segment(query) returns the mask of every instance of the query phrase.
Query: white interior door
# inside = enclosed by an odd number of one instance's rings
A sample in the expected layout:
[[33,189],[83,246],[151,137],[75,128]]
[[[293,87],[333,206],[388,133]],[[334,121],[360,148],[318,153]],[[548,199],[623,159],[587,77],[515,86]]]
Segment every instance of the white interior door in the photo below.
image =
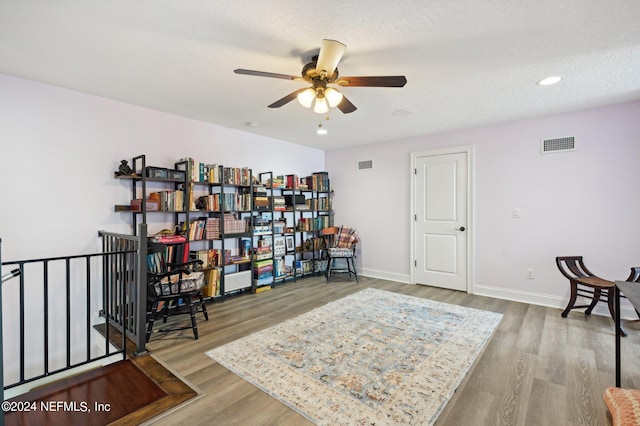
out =
[[440,155],[419,156],[415,158],[414,190],[415,226],[414,244],[415,262],[415,272],[414,277],[416,283],[463,291],[468,290],[467,267],[468,221],[467,212],[468,177],[468,152],[457,152]]

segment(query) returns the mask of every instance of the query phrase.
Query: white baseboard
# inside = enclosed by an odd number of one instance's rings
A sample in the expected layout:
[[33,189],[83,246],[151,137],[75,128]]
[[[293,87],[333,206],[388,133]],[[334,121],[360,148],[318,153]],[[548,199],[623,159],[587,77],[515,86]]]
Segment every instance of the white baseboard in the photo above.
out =
[[405,283],[410,284],[410,275],[408,274],[394,273],[386,271],[367,268],[363,268],[359,273],[359,275],[366,276],[372,278],[382,279],[387,280]]
[[[564,310],[569,300],[558,296],[508,289],[475,284],[473,294],[518,302],[550,307]],[[621,311],[623,319],[638,319],[634,309],[624,298],[621,302]],[[608,308],[605,304],[601,303],[596,306],[592,312],[594,314],[604,316],[610,316]]]
[[[554,308],[564,310],[568,302],[568,298],[545,294],[475,284],[472,293],[477,295],[518,302]],[[410,284],[411,284],[410,274],[393,273],[386,271],[367,268],[363,268],[358,275]],[[637,319],[638,317],[635,311],[631,305],[627,300],[621,299],[621,310],[623,319]],[[605,304],[599,303],[591,313],[603,316],[610,316],[608,308]]]

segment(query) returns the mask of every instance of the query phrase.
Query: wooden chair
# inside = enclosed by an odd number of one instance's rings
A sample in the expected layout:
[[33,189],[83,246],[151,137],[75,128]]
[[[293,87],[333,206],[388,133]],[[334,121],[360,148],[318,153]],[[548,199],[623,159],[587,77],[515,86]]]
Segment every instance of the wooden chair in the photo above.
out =
[[196,265],[202,265],[202,261],[196,260],[185,263],[181,262],[173,263],[167,261],[167,245],[159,243],[149,243],[148,260],[147,288],[148,292],[146,341],[148,342],[152,333],[156,317],[162,314],[163,323],[167,322],[168,315],[190,315],[190,325],[159,329],[154,332],[167,332],[192,328],[195,340],[199,338],[197,327],[196,314],[198,310],[202,311],[204,317],[208,322],[208,315],[201,290],[204,284],[204,277],[203,272],[193,270]]
[[[607,304],[611,316],[615,323],[614,300],[614,291],[615,283],[611,281],[600,278],[587,269],[584,263],[582,256],[562,256],[556,258],[556,263],[559,270],[570,281],[571,294],[570,299],[566,307],[561,316],[566,318],[571,310],[573,309],[586,307],[585,314],[589,316],[599,301]],[[590,299],[589,304],[580,305],[576,305],[576,301],[578,296]],[[626,337],[626,332],[621,328],[621,334]]]
[[[337,227],[335,226],[322,229],[322,234],[325,239],[325,257],[327,261],[327,266],[325,270],[325,277],[328,282],[333,273],[345,273],[349,275],[349,280],[353,274],[358,283],[358,278],[355,263],[355,252],[357,243],[359,242],[357,232],[352,228],[343,226]],[[345,268],[335,268],[334,262],[342,260],[346,263]]]

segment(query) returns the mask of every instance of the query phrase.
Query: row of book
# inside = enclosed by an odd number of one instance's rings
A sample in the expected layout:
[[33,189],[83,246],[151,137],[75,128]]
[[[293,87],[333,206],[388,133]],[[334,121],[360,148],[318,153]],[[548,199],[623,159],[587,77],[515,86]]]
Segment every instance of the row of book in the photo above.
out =
[[[245,233],[248,232],[249,227],[249,223],[247,219],[238,219],[236,215],[231,213],[224,214],[223,224],[224,235]],[[221,238],[221,221],[220,217],[213,217],[209,218],[205,218],[205,239],[217,239]]]
[[330,226],[330,216],[320,216],[313,218],[299,218],[297,226],[297,230],[302,231],[314,231],[323,229]]
[[295,266],[297,275],[298,274],[305,274],[314,272],[314,265],[313,267],[314,262],[312,260],[308,260],[304,259],[306,260],[299,260],[295,261]]
[[173,244],[165,245],[165,249],[163,254],[165,259],[167,263],[172,264],[176,264],[187,263],[189,259],[189,243],[181,243],[177,244]]
[[210,211],[250,211],[252,208],[252,198],[250,194],[234,193],[217,193],[198,197],[194,207],[199,210]]
[[286,264],[285,258],[275,258],[274,261],[274,273],[276,279],[280,279],[288,277],[293,276],[293,267]]
[[328,197],[320,197],[318,198],[311,198],[306,200],[306,205],[309,210],[322,211],[330,210],[330,201]]
[[290,189],[311,190],[326,192],[330,191],[330,184],[329,177],[327,172],[316,172],[309,176],[299,178],[298,175],[293,174],[287,175],[281,175],[274,177],[266,182],[267,187],[274,188]]
[[148,271],[157,274],[167,272],[171,270],[171,264],[182,264],[188,262],[189,258],[189,243],[178,243],[176,244],[165,244],[163,250],[159,250],[153,253],[148,254],[147,259],[147,265]]
[[204,249],[202,250],[195,250],[190,252],[191,259],[195,260],[199,260],[203,262],[202,268],[212,268],[214,267],[228,265],[232,263],[232,259],[231,250],[224,250],[224,252],[220,249]]
[[321,237],[313,237],[315,238],[310,238],[302,242],[301,249],[303,251],[316,251],[326,249],[326,240]]
[[221,271],[218,269],[211,269],[204,271],[205,283],[202,289],[203,297],[215,297],[221,295],[221,286],[220,281]]
[[180,190],[163,190],[151,193],[150,193],[148,197],[149,201],[154,201],[158,203],[158,210],[163,211],[185,211],[184,199],[184,191]]
[[331,191],[329,177],[327,172],[315,172],[310,176],[305,178],[308,188],[313,190],[320,191]]
[[192,158],[181,158],[177,166],[178,170],[183,170],[187,171],[187,162],[189,172],[188,179],[192,182],[199,182],[217,184],[227,184],[241,186],[250,186],[251,182],[251,170],[247,167],[237,168],[239,167],[225,167],[219,164],[207,164],[203,162],[197,162]]

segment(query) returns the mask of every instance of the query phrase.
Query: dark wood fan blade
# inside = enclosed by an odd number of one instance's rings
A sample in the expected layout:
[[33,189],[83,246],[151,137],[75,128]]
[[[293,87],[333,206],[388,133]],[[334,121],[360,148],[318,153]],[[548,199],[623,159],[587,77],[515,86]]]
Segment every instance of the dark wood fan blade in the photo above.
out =
[[357,108],[354,104],[350,102],[347,98],[343,96],[342,100],[337,106],[337,108],[341,110],[344,114],[347,114],[352,112],[356,110]]
[[274,73],[258,71],[242,69],[235,69],[233,73],[239,74],[264,77],[284,79],[289,80],[293,80],[304,81],[304,78],[289,75]]
[[364,77],[341,77],[334,83],[342,86],[357,87],[403,87],[407,81],[405,76],[382,76]]
[[270,108],[278,108],[290,102],[295,99],[299,93],[307,89],[305,88],[294,91],[294,92],[291,93],[277,101],[273,103],[268,106]]

